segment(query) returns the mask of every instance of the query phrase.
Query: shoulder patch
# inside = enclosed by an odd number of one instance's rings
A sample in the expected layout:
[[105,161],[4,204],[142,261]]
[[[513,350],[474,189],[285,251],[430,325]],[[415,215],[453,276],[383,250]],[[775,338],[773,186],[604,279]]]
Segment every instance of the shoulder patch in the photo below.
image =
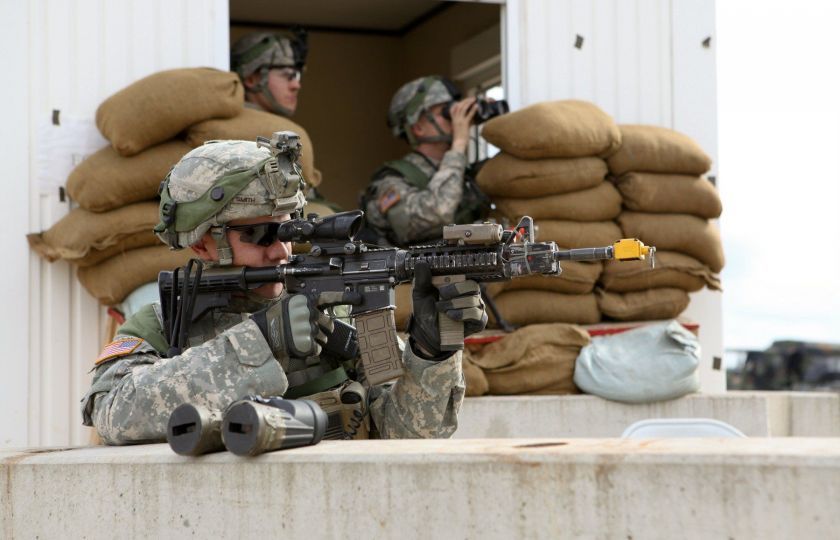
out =
[[143,343],[143,339],[132,337],[116,339],[106,346],[94,362],[97,365],[108,360],[121,356],[128,355],[136,349]]
[[389,209],[398,203],[401,199],[400,195],[396,189],[392,187],[387,190],[379,197],[378,202],[378,208],[381,214],[386,214]]

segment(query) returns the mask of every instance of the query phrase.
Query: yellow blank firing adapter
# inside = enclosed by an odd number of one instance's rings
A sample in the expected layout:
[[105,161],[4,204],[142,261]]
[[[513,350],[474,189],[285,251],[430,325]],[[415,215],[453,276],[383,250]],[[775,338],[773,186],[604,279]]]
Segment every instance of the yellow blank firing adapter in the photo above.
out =
[[647,246],[638,239],[621,239],[613,244],[614,259],[622,261],[631,260],[645,260],[649,258],[651,267],[653,267],[655,262],[655,252],[656,248],[652,246]]

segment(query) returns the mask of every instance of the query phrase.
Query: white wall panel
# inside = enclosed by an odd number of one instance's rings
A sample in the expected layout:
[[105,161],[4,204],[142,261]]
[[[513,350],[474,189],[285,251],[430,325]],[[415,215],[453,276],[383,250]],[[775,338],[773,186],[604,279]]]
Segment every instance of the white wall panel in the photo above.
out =
[[[512,107],[517,108],[541,101],[576,98],[594,102],[621,124],[639,123],[666,126],[690,135],[711,155],[715,163],[712,174],[717,170],[716,93],[714,46],[714,2],[707,0],[509,0],[504,10],[504,69],[506,90]],[[686,316],[700,322],[703,351],[702,382],[705,391],[725,390],[725,373],[711,370],[713,356],[722,356],[721,293],[703,291],[693,294]],[[707,37],[712,37],[709,48],[702,45]],[[574,47],[579,35],[582,40],[580,47]]]
[[671,57],[671,0],[517,0],[506,4],[506,28],[518,28],[516,49],[506,46],[509,61],[511,55],[518,55],[518,60],[513,60],[516,73],[510,73],[508,91],[518,106],[546,100],[575,98],[593,101],[622,123],[643,123],[671,125],[672,74]]
[[0,130],[0,148],[4,148],[3,159],[15,182],[6,187],[0,231],[8,263],[4,272],[2,297],[8,304],[2,323],[2,345],[7,356],[0,388],[0,446],[86,444],[91,434],[80,425],[79,400],[88,387],[92,362],[101,347],[107,320],[102,309],[76,281],[73,268],[64,262],[46,263],[29,251],[24,234],[47,229],[70,210],[70,201],[60,201],[57,187],[39,185],[36,176],[38,152],[50,151],[40,145],[35,134],[57,109],[61,118],[92,120],[98,104],[110,95],[134,81],[164,68],[204,66],[228,69],[228,4],[226,0],[34,0],[30,2],[0,2],[0,45],[4,51],[16,51],[3,66],[8,82],[0,87],[2,102],[18,104],[7,112],[15,129]]
[[0,383],[0,446],[21,446],[29,439],[27,421],[29,376],[28,361],[29,355],[27,329],[30,315],[28,290],[30,254],[24,235],[29,225],[29,205],[28,166],[29,142],[25,129],[28,120],[30,67],[25,54],[15,54],[27,40],[28,6],[22,2],[0,2],[0,63],[4,76],[3,83],[0,87],[0,102],[8,105],[4,109],[4,125],[0,127],[0,158],[4,164],[3,195],[0,199],[0,246],[2,246],[4,263],[0,285],[0,297],[3,303],[3,315],[0,324],[0,345],[3,353]]
[[[692,136],[713,159],[711,174],[718,178],[717,117],[715,51],[716,45],[714,4],[705,0],[679,0],[673,5],[672,22],[674,31],[673,48],[673,128]],[[701,322],[701,341],[703,348],[703,363],[707,366],[712,363],[714,357],[723,358],[723,345],[722,293],[705,289],[691,295],[691,303],[684,314],[688,317]],[[701,370],[701,383],[704,387],[721,391],[725,389],[725,370],[718,371]]]

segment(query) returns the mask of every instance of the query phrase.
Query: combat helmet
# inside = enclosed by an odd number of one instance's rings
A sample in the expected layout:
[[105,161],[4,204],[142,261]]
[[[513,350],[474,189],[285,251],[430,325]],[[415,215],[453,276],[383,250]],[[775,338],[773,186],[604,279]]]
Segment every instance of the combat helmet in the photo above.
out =
[[160,188],[159,222],[154,231],[161,240],[175,250],[190,246],[209,232],[217,243],[220,265],[232,265],[233,254],[227,239],[227,223],[235,219],[288,214],[298,217],[305,203],[304,191],[305,183],[298,162],[301,147],[298,134],[290,131],[274,132],[271,140],[259,136],[256,142],[236,140],[210,141],[184,155],[169,173]]
[[246,88],[246,92],[260,93],[265,97],[274,112],[287,117],[291,116],[291,111],[279,104],[271,94],[268,88],[268,74],[271,68],[291,67],[301,72],[304,68],[308,51],[307,38],[307,32],[302,29],[296,29],[292,38],[266,32],[250,34],[239,39],[231,48],[230,69],[236,72],[243,81],[253,73],[259,73],[261,78],[253,90]]
[[[422,142],[451,142],[451,135],[446,134],[429,111],[431,107],[443,103],[449,103],[461,99],[461,94],[451,81],[441,76],[426,76],[411,81],[400,87],[391,100],[388,116],[388,124],[394,136],[405,138],[413,147]],[[419,138],[412,135],[410,127],[418,121],[421,116],[426,116],[436,128],[438,132],[436,136]]]

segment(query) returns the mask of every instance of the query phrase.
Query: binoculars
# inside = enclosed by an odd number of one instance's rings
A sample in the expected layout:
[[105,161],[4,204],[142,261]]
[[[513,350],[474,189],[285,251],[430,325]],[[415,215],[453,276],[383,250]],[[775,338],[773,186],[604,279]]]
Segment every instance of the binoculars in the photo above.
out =
[[289,400],[277,397],[246,396],[230,405],[225,411],[211,411],[205,407],[186,403],[176,408],[170,416],[167,428],[167,441],[174,452],[187,456],[196,456],[225,449],[239,456],[255,456],[265,452],[316,444],[323,439],[328,423],[328,416],[318,404],[309,400]]

